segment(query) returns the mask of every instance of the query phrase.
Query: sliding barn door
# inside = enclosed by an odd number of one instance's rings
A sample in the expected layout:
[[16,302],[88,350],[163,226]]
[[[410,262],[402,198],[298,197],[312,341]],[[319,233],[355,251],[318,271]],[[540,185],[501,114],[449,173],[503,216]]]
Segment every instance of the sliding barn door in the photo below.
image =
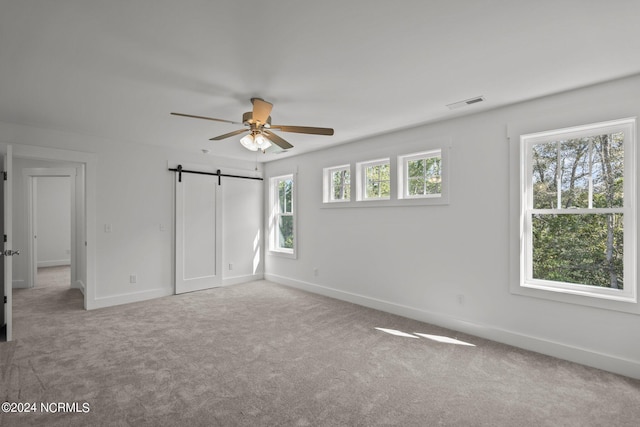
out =
[[176,274],[176,294],[206,289],[218,286],[222,283],[221,223],[221,191],[218,185],[218,178],[213,176],[184,173],[176,173],[176,216],[176,246],[175,250],[176,262],[175,268]]

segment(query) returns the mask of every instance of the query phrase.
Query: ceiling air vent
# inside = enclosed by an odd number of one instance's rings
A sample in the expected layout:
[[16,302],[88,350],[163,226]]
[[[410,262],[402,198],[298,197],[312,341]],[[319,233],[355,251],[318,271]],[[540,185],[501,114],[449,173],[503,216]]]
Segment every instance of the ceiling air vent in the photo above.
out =
[[446,106],[451,110],[457,109],[463,107],[481,102],[482,102],[486,99],[482,96],[477,96],[479,97],[476,97],[465,100],[450,104]]

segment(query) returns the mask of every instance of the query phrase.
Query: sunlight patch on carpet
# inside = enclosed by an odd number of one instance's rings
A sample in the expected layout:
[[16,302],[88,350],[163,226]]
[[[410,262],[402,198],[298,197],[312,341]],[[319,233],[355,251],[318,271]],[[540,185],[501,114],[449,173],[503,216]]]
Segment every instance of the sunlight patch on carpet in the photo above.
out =
[[401,331],[395,329],[381,328],[377,327],[374,329],[396,336],[411,338],[418,338],[422,337],[430,340],[442,343],[458,345],[469,346],[475,347],[475,344],[470,343],[459,340],[455,338],[452,338],[440,335],[436,335],[420,333],[414,333],[412,334]]
[[418,338],[417,336],[400,331],[393,329],[380,328],[376,327],[375,329],[392,335],[405,337],[412,338]]
[[439,335],[434,335],[419,333],[415,333],[415,335],[435,341],[443,343],[453,344],[458,345],[471,346],[475,347],[475,344],[470,343],[462,341],[457,339]]

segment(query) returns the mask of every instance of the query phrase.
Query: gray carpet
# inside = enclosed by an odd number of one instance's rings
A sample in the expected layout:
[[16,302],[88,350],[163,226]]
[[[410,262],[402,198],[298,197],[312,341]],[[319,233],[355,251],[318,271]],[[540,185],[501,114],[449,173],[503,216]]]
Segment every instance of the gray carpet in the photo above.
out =
[[70,287],[70,265],[63,265],[65,266],[43,267],[39,267],[37,270],[37,276],[36,283],[38,288],[47,287]]
[[[640,381],[442,329],[434,326],[269,283],[262,281],[85,312],[79,290],[55,287],[15,291],[15,342],[0,344],[0,400],[14,402],[63,402],[89,405],[89,413],[23,414],[0,414],[0,426],[80,426],[93,425],[134,426],[440,426],[638,426],[640,418]],[[394,335],[375,328],[453,338],[475,346]]]

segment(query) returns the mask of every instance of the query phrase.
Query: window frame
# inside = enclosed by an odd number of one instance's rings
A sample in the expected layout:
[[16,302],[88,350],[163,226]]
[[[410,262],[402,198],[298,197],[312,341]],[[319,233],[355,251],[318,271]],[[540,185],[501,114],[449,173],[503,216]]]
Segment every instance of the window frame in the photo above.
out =
[[[270,190],[269,193],[270,218],[269,225],[269,254],[292,258],[296,258],[297,254],[297,202],[296,173],[291,174],[281,175],[270,178],[269,183]],[[293,237],[293,248],[284,248],[279,245],[278,225],[282,216],[292,217]],[[287,180],[291,180],[292,185],[291,198],[291,212],[281,212],[279,192],[279,183]]]
[[[329,167],[323,169],[323,186],[324,190],[323,199],[323,203],[348,203],[352,201],[352,195],[353,193],[352,188],[353,178],[352,180],[351,166],[348,164]],[[334,191],[333,174],[339,171],[345,171],[349,173],[349,184],[344,183],[342,184],[344,188],[349,188],[349,198],[337,199],[333,199]]]
[[[322,197],[319,201],[319,209],[363,208],[437,206],[449,205],[450,181],[448,177],[451,151],[451,145],[440,139],[426,143],[423,141],[413,142],[399,153],[397,148],[388,154],[380,151],[377,161],[389,159],[390,176],[390,197],[383,199],[371,198],[363,199],[364,186],[363,179],[365,174],[361,166],[368,165],[376,160],[361,161],[356,159],[348,164],[338,166],[330,165],[323,165],[321,178],[322,192]],[[425,153],[436,152],[440,150],[441,170],[441,191],[440,196],[403,198],[401,195],[403,190],[402,177],[402,158]],[[328,172],[337,168],[350,168],[351,178],[351,199],[338,202],[329,200],[330,189]]]
[[[437,199],[442,198],[444,186],[444,172],[442,150],[442,148],[430,150],[398,156],[398,199]],[[441,186],[440,193],[412,195],[408,194],[409,186],[409,162],[419,160],[425,160],[436,157],[440,158],[440,174]]]
[[[541,292],[547,295],[560,294],[568,295],[569,301],[574,303],[574,297],[607,300],[614,302],[637,303],[637,289],[636,274],[637,270],[636,251],[636,218],[637,214],[636,195],[636,123],[635,118],[630,118],[520,135],[520,275],[519,288]],[[624,132],[623,186],[624,200],[622,208],[591,208],[565,209],[561,207],[554,209],[533,209],[533,146],[540,144],[589,136],[617,133]],[[605,213],[623,213],[623,272],[625,287],[621,290],[590,285],[561,282],[533,278],[533,252],[532,219],[535,214],[566,214],[573,215],[600,214]]]
[[[392,165],[389,157],[365,161],[356,163],[356,167],[357,195],[356,200],[366,202],[387,201],[391,200],[393,195]],[[379,197],[366,197],[367,182],[367,175],[366,171],[369,167],[388,165],[389,169],[389,196]],[[382,180],[377,182],[383,182]]]

